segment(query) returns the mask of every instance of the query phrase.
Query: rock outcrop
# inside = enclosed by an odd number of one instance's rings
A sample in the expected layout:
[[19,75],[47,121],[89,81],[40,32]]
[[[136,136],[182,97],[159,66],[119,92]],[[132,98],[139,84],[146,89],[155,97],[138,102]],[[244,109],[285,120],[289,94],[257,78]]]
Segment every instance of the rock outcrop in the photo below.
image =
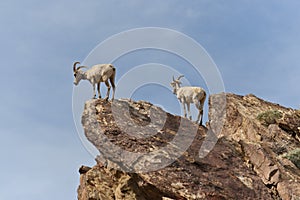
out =
[[[296,110],[285,108],[279,105],[263,101],[253,95],[240,96],[232,94],[226,94],[226,100],[220,95],[211,95],[209,103],[209,121],[204,128],[188,120],[168,113],[150,103],[142,101],[136,102],[129,100],[116,100],[112,103],[100,99],[87,101],[82,118],[82,122],[86,137],[99,150],[100,154],[96,159],[97,165],[91,168],[83,165],[80,169],[80,185],[78,189],[78,200],[139,199],[144,200],[175,199],[273,199],[293,200],[300,199],[300,170],[297,164],[300,150],[300,113]],[[220,114],[218,106],[226,105],[226,116],[223,120],[223,125],[220,133],[214,134],[212,122],[217,121]],[[203,148],[207,150],[207,155],[201,157]]]

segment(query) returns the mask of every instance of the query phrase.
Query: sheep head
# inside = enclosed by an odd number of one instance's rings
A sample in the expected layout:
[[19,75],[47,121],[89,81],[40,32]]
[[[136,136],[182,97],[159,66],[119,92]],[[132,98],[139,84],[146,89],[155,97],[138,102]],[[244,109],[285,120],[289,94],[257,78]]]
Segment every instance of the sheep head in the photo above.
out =
[[184,75],[180,75],[175,81],[174,75],[173,78],[172,76],[173,80],[170,84],[173,89],[173,93],[176,94],[178,88],[180,88],[180,85],[183,83],[179,80],[183,77],[184,77]]
[[83,68],[88,68],[84,66],[80,66],[76,68],[76,65],[81,63],[79,62],[75,62],[73,65],[74,79],[75,77],[74,82],[75,83],[73,84],[78,85],[81,79],[84,79],[85,75],[85,72],[80,69]]

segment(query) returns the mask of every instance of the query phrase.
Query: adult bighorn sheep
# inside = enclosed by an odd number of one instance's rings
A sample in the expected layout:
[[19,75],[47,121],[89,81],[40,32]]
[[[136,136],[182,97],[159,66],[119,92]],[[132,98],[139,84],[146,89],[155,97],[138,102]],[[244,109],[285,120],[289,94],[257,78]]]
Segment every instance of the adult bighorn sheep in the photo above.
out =
[[108,101],[111,85],[113,89],[112,100],[114,99],[115,91],[115,79],[116,71],[115,67],[111,64],[98,64],[93,66],[89,69],[85,71],[81,70],[83,68],[89,68],[85,66],[80,66],[76,68],[76,65],[81,63],[76,61],[73,65],[73,70],[75,79],[74,80],[74,84],[77,85],[79,84],[80,80],[87,80],[92,84],[93,88],[93,98],[96,98],[96,94],[95,89],[97,83],[97,87],[99,98],[101,98],[100,89],[100,83],[104,81],[107,87],[107,93],[105,99],[106,101],[107,99]]
[[181,75],[175,80],[173,75],[173,80],[174,81],[169,84],[173,87],[173,93],[177,95],[178,100],[182,103],[182,105],[184,112],[184,116],[187,117],[185,105],[186,103],[188,109],[189,119],[192,120],[192,118],[190,110],[190,103],[194,103],[196,107],[199,111],[196,122],[197,124],[201,115],[200,125],[202,125],[203,112],[203,108],[206,97],[206,93],[204,89],[200,87],[195,87],[187,86],[183,87],[179,86],[182,84],[179,79],[185,76]]

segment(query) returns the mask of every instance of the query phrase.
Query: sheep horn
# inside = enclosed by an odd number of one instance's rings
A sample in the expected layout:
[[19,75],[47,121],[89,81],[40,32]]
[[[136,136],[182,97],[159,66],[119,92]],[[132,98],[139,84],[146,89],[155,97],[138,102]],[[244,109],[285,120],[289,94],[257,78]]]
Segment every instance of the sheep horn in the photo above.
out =
[[76,69],[78,70],[82,68],[89,68],[85,66],[80,66]]
[[184,78],[184,75],[180,75],[177,79],[179,81],[183,76]]
[[175,81],[174,76],[172,77],[173,79],[173,81]]
[[76,66],[78,64],[80,64],[80,62],[75,62],[73,65],[73,71],[76,72],[77,71]]

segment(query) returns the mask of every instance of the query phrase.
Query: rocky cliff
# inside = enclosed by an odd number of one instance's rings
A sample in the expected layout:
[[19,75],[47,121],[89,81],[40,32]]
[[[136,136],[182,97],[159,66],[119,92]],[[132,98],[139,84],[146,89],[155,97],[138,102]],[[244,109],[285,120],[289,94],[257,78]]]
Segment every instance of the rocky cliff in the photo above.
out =
[[[277,104],[270,103],[251,95],[241,96],[230,94],[222,94],[210,96],[209,103],[209,122],[204,126],[199,126],[189,120],[168,113],[150,103],[142,101],[136,102],[129,100],[116,100],[112,103],[100,99],[87,101],[82,118],[82,122],[86,137],[100,152],[96,159],[97,165],[91,168],[83,165],[80,169],[80,185],[78,189],[78,200],[141,199],[141,200],[178,199],[272,199],[295,200],[300,198],[300,112],[296,110],[285,108]],[[214,122],[220,121],[220,107],[226,108],[222,111],[225,117],[221,119],[222,123],[222,129],[214,129]]]

